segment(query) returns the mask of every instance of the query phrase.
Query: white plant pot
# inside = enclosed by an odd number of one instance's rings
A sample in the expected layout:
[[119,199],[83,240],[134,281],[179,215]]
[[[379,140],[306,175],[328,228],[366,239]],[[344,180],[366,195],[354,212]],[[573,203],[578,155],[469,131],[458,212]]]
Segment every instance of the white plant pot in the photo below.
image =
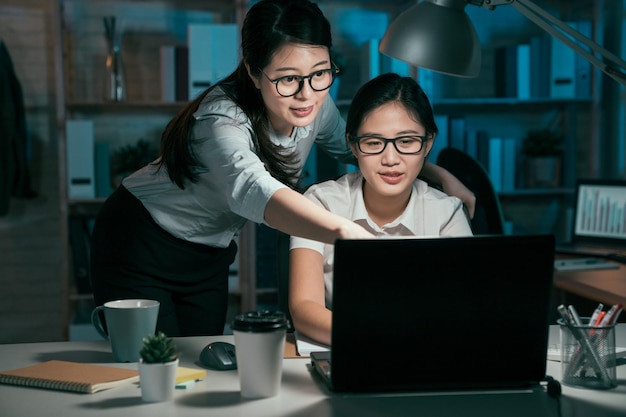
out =
[[144,363],[141,359],[138,364],[140,379],[140,384],[142,400],[148,402],[159,402],[171,400],[173,397],[175,389],[176,373],[179,361],[179,358],[174,361],[154,364]]

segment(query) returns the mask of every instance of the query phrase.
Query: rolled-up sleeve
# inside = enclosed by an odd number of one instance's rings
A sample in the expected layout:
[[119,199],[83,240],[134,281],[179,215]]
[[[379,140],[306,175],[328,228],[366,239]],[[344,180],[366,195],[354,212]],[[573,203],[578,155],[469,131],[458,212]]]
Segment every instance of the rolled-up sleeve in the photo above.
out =
[[224,198],[229,210],[238,215],[258,223],[263,223],[265,208],[270,198],[278,189],[287,188],[284,184],[272,177],[254,151],[254,144],[250,130],[244,125],[235,122],[231,119],[218,115],[207,115],[197,122],[194,128],[193,152],[203,167],[209,167],[200,172],[200,180],[206,186],[214,190]]

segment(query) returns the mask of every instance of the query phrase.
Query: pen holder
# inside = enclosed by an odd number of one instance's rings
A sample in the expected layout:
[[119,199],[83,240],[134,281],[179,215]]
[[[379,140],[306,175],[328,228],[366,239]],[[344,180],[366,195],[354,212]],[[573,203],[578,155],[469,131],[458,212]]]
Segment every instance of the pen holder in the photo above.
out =
[[581,318],[581,325],[566,325],[563,320],[559,318],[561,348],[562,382],[567,385],[598,389],[607,389],[614,388],[617,384],[616,378],[615,339],[615,324],[596,327],[589,325],[589,318]]

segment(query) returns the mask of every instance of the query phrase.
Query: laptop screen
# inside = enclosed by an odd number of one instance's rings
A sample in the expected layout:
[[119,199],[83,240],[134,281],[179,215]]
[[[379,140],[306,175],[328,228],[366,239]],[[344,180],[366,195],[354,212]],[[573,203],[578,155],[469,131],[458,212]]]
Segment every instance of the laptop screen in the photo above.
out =
[[379,391],[417,389],[440,389],[524,386],[540,380],[545,376],[549,309],[554,260],[554,236],[493,236],[477,237],[404,239],[340,240],[335,242],[333,309],[331,344],[332,367],[331,378],[335,390],[352,391]]
[[575,215],[573,233],[574,240],[578,242],[584,241],[609,242],[626,244],[626,181],[614,180],[579,180],[577,188]]

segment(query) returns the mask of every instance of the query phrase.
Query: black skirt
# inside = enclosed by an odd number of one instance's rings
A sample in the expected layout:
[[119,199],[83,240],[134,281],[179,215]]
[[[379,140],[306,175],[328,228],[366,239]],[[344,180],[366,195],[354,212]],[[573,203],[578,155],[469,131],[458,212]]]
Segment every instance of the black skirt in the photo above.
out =
[[107,301],[126,298],[141,298],[156,299],[161,303],[157,328],[170,336],[181,336],[222,334],[228,302],[228,276],[229,266],[234,260],[237,248],[233,241],[228,248],[218,248],[186,241],[173,236],[158,225],[140,201],[121,185],[107,200],[97,215],[94,227],[90,264],[95,304],[100,305]]

